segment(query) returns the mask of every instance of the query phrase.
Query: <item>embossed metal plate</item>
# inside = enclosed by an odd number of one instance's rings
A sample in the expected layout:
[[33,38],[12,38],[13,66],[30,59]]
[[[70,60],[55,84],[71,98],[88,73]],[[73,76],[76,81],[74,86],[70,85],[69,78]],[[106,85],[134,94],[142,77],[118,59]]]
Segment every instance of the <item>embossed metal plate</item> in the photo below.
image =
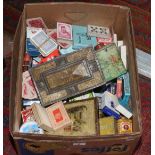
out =
[[42,104],[44,106],[46,106],[58,101],[74,96],[92,89],[101,85],[104,83],[104,79],[98,67],[94,53],[92,48],[87,48],[79,51],[62,56],[59,57],[53,60],[43,64],[37,66],[29,70],[36,87],[38,93]]

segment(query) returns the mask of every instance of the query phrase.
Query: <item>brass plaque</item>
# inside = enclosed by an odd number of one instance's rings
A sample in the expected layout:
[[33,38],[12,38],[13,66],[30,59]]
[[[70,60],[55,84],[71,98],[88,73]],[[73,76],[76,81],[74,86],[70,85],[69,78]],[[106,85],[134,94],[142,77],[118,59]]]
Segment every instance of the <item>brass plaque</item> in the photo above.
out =
[[90,90],[101,85],[105,82],[101,72],[96,61],[96,58],[92,48],[85,48],[87,49],[83,49],[76,52],[61,56],[55,59],[45,63],[32,68],[29,70],[35,85],[42,104],[43,106],[47,106],[55,102],[72,97]]

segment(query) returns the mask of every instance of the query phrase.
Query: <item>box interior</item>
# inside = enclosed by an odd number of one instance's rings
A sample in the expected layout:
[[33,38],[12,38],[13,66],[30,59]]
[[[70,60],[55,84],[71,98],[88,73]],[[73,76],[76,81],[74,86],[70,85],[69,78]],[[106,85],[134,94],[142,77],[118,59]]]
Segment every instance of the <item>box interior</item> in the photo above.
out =
[[24,21],[21,25],[21,32],[17,35],[23,34],[20,37],[19,43],[20,45],[18,50],[20,51],[19,56],[18,62],[17,75],[16,92],[18,92],[15,97],[14,116],[12,126],[13,132],[19,132],[20,125],[21,121],[21,116],[20,112],[22,108],[21,96],[22,82],[22,69],[23,57],[25,50],[25,31],[26,26],[25,19],[29,18],[42,17],[46,24],[48,28],[55,28],[57,21],[62,22],[79,25],[85,25],[85,26],[89,24],[101,26],[113,26],[114,32],[118,34],[118,39],[123,40],[127,48],[127,59],[128,67],[130,75],[131,93],[131,102],[133,113],[133,133],[140,132],[140,128],[139,105],[138,91],[137,76],[135,59],[134,54],[134,47],[132,38],[130,21],[129,14],[129,9],[125,7],[118,6],[104,5],[97,4],[81,3],[45,3],[41,4],[37,4],[26,4],[23,12],[23,16],[22,20]]

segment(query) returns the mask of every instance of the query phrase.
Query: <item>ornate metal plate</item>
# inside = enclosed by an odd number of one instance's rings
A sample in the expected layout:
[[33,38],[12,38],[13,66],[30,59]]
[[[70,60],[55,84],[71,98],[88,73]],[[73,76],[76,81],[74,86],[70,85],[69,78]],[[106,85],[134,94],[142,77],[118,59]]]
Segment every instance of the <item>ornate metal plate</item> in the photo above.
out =
[[41,102],[43,106],[46,106],[58,101],[74,96],[92,89],[101,85],[104,83],[104,79],[98,67],[93,50],[92,48],[87,48],[82,50],[62,56],[59,57],[54,60],[48,62],[35,67],[29,70],[35,85],[40,98]]

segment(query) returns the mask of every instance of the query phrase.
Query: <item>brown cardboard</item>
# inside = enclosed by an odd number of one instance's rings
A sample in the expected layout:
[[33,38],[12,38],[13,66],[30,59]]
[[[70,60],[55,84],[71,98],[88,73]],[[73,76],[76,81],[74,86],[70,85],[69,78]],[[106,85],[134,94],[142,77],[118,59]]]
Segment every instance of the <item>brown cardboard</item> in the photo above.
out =
[[[73,2],[71,3],[44,3],[26,4],[19,22],[14,40],[13,56],[12,63],[11,83],[10,102],[10,131],[13,138],[16,144],[19,155],[24,153],[28,150],[31,152],[39,153],[39,151],[46,155],[47,150],[55,150],[55,154],[62,154],[61,152],[63,151],[63,155],[88,154],[86,155],[93,154],[115,155],[113,154],[122,155],[131,155],[137,144],[140,138],[142,131],[140,108],[140,102],[137,71],[135,52],[135,47],[132,24],[131,19],[131,14],[129,8],[120,6],[96,4],[84,3]],[[57,21],[64,22],[72,24],[85,25],[91,24],[101,26],[111,26],[114,28],[114,32],[118,34],[118,38],[123,40],[127,47],[127,62],[130,74],[131,88],[131,103],[133,111],[133,133],[125,135],[101,136],[92,136],[70,137],[66,137],[45,135],[41,135],[25,134],[19,133],[19,129],[21,121],[21,117],[20,112],[22,108],[21,105],[21,92],[22,70],[23,58],[25,47],[25,19],[41,16],[49,28],[54,28]]]

